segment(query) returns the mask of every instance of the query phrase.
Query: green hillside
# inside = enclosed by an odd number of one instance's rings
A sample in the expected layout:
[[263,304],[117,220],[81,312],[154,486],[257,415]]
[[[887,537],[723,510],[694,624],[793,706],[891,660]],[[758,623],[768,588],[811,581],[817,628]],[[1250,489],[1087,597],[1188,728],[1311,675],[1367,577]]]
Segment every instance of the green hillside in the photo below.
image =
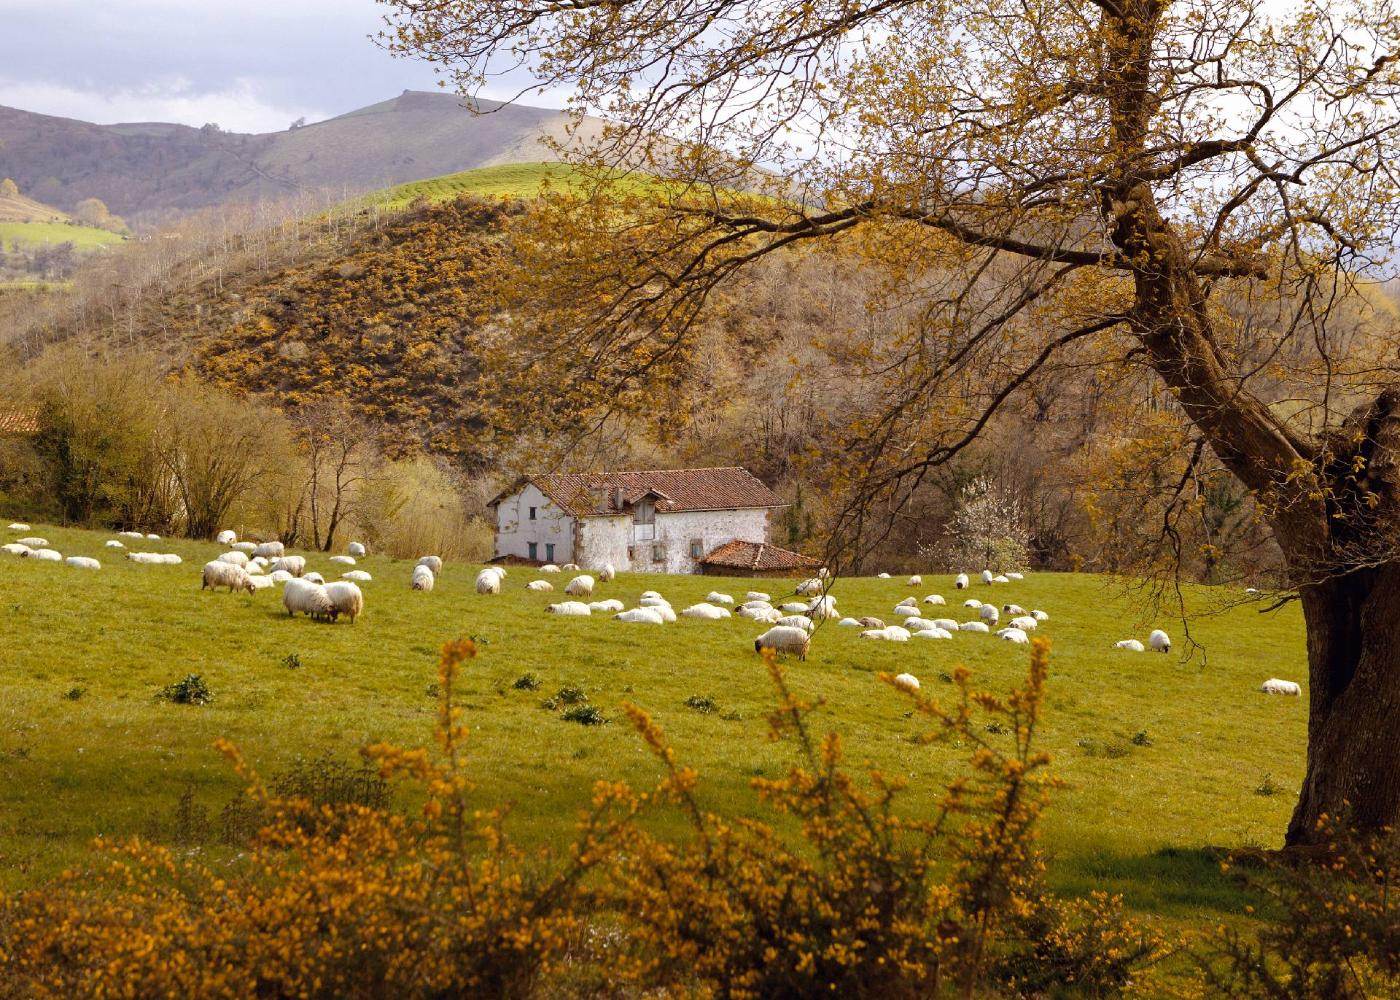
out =
[[71,241],[78,250],[90,250],[122,242],[124,237],[102,229],[66,223],[14,222],[0,221],[0,249],[12,251],[27,247],[32,248],[47,245],[53,246]]
[[388,208],[402,208],[421,198],[431,203],[444,202],[465,194],[526,198],[534,196],[547,184],[555,188],[572,188],[579,182],[574,168],[560,163],[538,162],[485,167],[402,184],[368,195],[365,200],[367,204]]

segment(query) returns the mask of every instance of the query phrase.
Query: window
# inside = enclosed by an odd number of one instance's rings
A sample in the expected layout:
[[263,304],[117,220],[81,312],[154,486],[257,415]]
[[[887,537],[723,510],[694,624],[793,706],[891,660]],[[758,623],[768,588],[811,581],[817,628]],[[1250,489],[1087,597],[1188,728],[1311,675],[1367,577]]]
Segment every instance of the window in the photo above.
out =
[[531,521],[535,521],[537,518],[537,508],[533,506],[528,508],[528,519]]
[[634,523],[639,524],[654,524],[655,520],[655,507],[653,502],[649,500],[643,500],[637,504],[634,510]]
[[546,543],[545,547],[546,551],[546,561],[550,563],[554,563],[554,553],[555,545],[552,543]]
[[636,556],[635,550],[635,546],[628,546],[627,551],[627,555],[629,562],[635,560]]
[[538,556],[537,552],[538,548],[538,543],[533,541],[528,543],[529,558],[532,560],[537,560]]
[[664,562],[664,547],[660,545],[652,545],[652,559],[653,563],[660,563]]
[[703,555],[703,539],[696,538],[690,540],[690,558],[699,560]]

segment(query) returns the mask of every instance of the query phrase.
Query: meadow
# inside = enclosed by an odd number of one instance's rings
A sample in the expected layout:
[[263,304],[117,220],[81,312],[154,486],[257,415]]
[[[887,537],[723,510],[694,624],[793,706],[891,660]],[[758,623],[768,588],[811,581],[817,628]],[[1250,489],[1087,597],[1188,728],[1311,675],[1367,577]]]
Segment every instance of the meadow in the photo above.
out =
[[[751,644],[763,627],[742,619],[625,626],[606,617],[554,618],[543,607],[562,596],[526,591],[533,570],[513,568],[497,597],[474,593],[475,565],[448,564],[431,594],[409,591],[410,562],[367,556],[366,613],[355,625],[287,617],[276,590],[234,595],[199,590],[200,567],[222,549],[212,543],[166,540],[128,545],[181,554],[183,566],[143,566],[102,545],[108,534],[35,525],[30,529],[66,555],[92,555],[104,563],[99,572],[0,555],[0,600],[6,635],[0,678],[0,884],[26,885],[84,859],[92,837],[136,835],[171,817],[185,792],[216,815],[240,784],[210,743],[226,736],[267,776],[324,753],[355,762],[359,747],[382,739],[416,747],[430,740],[438,646],[452,637],[476,636],[482,649],[459,693],[470,725],[475,793],[482,805],[513,804],[512,831],[526,843],[558,841],[598,778],[653,781],[658,768],[620,712],[624,700],[646,707],[670,736],[682,760],[699,769],[703,802],[721,812],[757,814],[749,779],[783,773],[790,749],[766,738],[773,691]],[[1203,847],[1278,846],[1303,770],[1307,699],[1266,697],[1255,690],[1267,676],[1306,681],[1303,631],[1296,605],[1263,615],[1238,592],[1189,587],[1184,594],[1198,648],[1187,659],[1182,624],[1120,580],[1085,574],[1031,574],[1021,583],[972,587],[972,596],[1047,610],[1053,661],[1042,741],[1065,785],[1046,813],[1042,845],[1051,861],[1051,884],[1068,892],[1111,887],[1135,909],[1185,921],[1243,911],[1244,899]],[[960,634],[950,641],[870,642],[833,623],[818,629],[808,660],[788,662],[792,685],[805,696],[823,698],[822,724],[843,734],[850,763],[868,763],[909,783],[906,807],[924,807],[966,754],[957,746],[920,746],[904,699],[876,678],[879,671],[912,672],[937,696],[955,664],[966,664],[979,687],[1002,692],[1025,673],[1027,650],[988,635]],[[832,591],[842,613],[885,617],[903,596],[943,593],[953,618],[968,619],[949,576],[925,574],[923,586],[910,589],[904,579],[840,579]],[[659,589],[679,610],[716,588],[741,598],[747,589],[790,593],[792,581],[624,575],[594,592],[633,605],[642,589]],[[610,723],[581,726],[541,703],[565,685],[579,686]],[[156,699],[161,688],[193,673],[214,693],[211,705],[182,705]],[[1164,626],[1177,642],[1169,655],[1114,651],[1112,641],[1145,633]],[[307,563],[330,579],[345,570],[318,552]],[[514,686],[527,673],[539,678],[537,691]]]
[[17,222],[0,221],[0,249],[16,250],[23,246],[33,247],[71,242],[78,250],[90,250],[123,242],[124,237],[106,230],[85,226],[61,223]]

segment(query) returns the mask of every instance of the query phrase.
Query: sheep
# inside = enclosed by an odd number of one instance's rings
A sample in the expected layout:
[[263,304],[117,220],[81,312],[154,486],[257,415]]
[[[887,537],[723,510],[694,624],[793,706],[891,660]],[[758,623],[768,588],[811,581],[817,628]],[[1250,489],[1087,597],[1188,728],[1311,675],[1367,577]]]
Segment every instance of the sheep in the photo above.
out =
[[1019,581],[1024,579],[1024,574],[1017,572],[1007,572],[1006,576],[1011,580]]
[[288,572],[284,570],[273,570],[267,577],[275,584],[283,584],[295,578]]
[[612,582],[615,577],[615,567],[610,563],[605,563],[597,572],[599,582],[607,583]]
[[1263,693],[1273,695],[1301,696],[1301,687],[1298,683],[1275,678],[1271,678],[1265,681],[1258,690]]
[[977,609],[981,608],[983,604],[980,600],[974,599],[969,599],[964,601],[964,607],[972,609]]
[[582,597],[590,597],[595,585],[594,577],[587,575],[581,575],[573,578],[565,587],[564,591],[567,595]]
[[884,572],[877,574],[877,579],[890,579],[890,574],[886,572]]
[[125,544],[118,540],[114,539],[109,539],[104,544],[107,548],[123,550],[126,548]]
[[981,579],[983,584],[989,584],[993,583],[994,575],[991,570],[987,569],[981,572]]
[[861,622],[857,619],[849,617],[843,618],[837,623],[839,627],[854,627],[859,628],[863,627]]
[[340,579],[363,583],[372,582],[372,575],[366,571],[356,569],[342,574]]
[[625,606],[622,601],[615,599],[606,599],[606,600],[595,602],[590,602],[589,606],[592,611],[608,613],[623,611]]
[[716,591],[711,591],[706,597],[706,601],[711,604],[720,605],[733,605],[734,599],[731,595],[720,593]]
[[225,546],[232,546],[237,540],[237,535],[232,529],[225,529],[218,532],[215,540],[217,544]]
[[955,578],[955,589],[967,589],[970,584],[968,575],[964,573],[960,573]]
[[284,556],[269,564],[272,571],[282,570],[297,578],[305,573],[306,561],[303,556]]
[[747,601],[760,601],[767,602],[771,601],[770,595],[766,593],[753,591],[750,591],[746,593],[745,597]]
[[911,674],[906,673],[902,673],[893,677],[893,685],[901,690],[908,692],[918,691],[921,687],[918,678]]
[[1135,639],[1126,639],[1114,643],[1114,648],[1135,652],[1144,652],[1144,647],[1142,643]]
[[676,622],[677,616],[672,607],[668,604],[653,607],[647,610],[653,610],[662,618],[663,622]]
[[807,614],[814,619],[828,619],[837,617],[835,606],[835,598],[827,595],[815,599],[808,605]]
[[1049,618],[1048,614],[1042,610],[1033,610],[1030,614],[1036,621],[1041,622],[1047,621]]
[[17,544],[21,544],[35,549],[47,547],[49,543],[46,539],[37,537],[25,537],[17,540]]
[[428,567],[435,575],[441,575],[443,567],[443,562],[440,557],[433,555],[427,555],[419,558],[416,565]]
[[478,573],[475,583],[476,592],[481,595],[488,595],[499,594],[501,589],[501,577],[489,569],[483,569]]
[[1023,615],[1012,618],[1008,623],[1008,626],[1021,629],[1023,631],[1028,632],[1035,631],[1039,623],[1036,619],[1028,615]]
[[917,598],[910,596],[912,597],[907,597],[898,602],[898,606],[903,606],[916,607],[918,602]]
[[651,599],[661,598],[662,595],[658,592],[653,590],[647,590],[642,592],[639,596],[640,599],[644,599],[653,598]]
[[32,550],[29,546],[18,543],[7,543],[0,547],[0,549],[9,554],[22,557],[27,556]]
[[351,566],[357,565],[355,557],[347,555],[335,555],[329,557],[329,561],[344,565]]
[[928,629],[921,629],[912,633],[912,638],[937,639],[952,639],[953,637],[950,631],[942,628],[930,628]]
[[643,607],[655,608],[664,607],[670,607],[670,602],[664,598],[658,595],[656,596],[644,596],[639,599],[638,606]]
[[358,558],[365,557],[367,554],[366,546],[362,543],[358,542],[350,542],[347,547],[347,552],[350,556]]
[[65,563],[70,567],[75,568],[93,570],[97,570],[101,568],[99,561],[93,558],[78,556],[75,556],[66,558]]
[[707,620],[719,620],[729,615],[725,609],[706,603],[699,603],[686,608],[681,612],[682,616]]
[[26,531],[31,530],[31,526],[29,524],[18,522],[14,522],[8,525],[8,530],[17,531]]
[[780,610],[787,614],[804,614],[809,608],[808,603],[796,602],[789,602],[780,606]]
[[143,565],[152,564],[159,564],[162,560],[160,554],[145,552],[128,552],[126,558],[132,562]]
[[625,623],[635,623],[664,624],[664,619],[655,608],[638,608],[614,614],[613,620]]
[[1148,645],[1151,650],[1163,653],[1169,653],[1171,646],[1171,641],[1167,633],[1162,630],[1158,629],[1152,631],[1149,636]]
[[[773,605],[766,601],[752,600],[754,601],[747,601],[739,607],[742,610],[754,610],[756,609],[771,610]],[[644,601],[647,598],[643,597]]]
[[129,531],[122,531],[118,533],[120,537],[139,539],[144,539],[145,536],[140,532],[133,531],[127,530]]
[[245,541],[231,543],[230,548],[251,555],[257,552],[258,546],[256,543]]
[[252,555],[263,556],[269,558],[281,558],[285,553],[285,548],[283,542],[274,540],[261,543],[255,546]]
[[413,591],[432,592],[435,582],[435,577],[431,569],[425,566],[415,566],[411,575],[410,586]]
[[912,575],[908,578],[907,585],[910,587],[916,587],[922,585],[922,577],[919,575]]
[[591,609],[588,604],[576,601],[568,601],[560,603],[547,605],[546,613],[567,616],[591,616]]
[[987,623],[980,621],[971,621],[958,624],[959,631],[986,633],[990,633],[990,628]]
[[799,628],[806,632],[810,633],[814,630],[815,626],[811,619],[801,615],[790,615],[779,618],[774,624],[778,626]]
[[984,604],[978,611],[978,617],[989,625],[996,625],[1000,616],[998,610],[994,605]]
[[160,540],[161,536],[159,534],[151,533],[147,533],[145,536],[146,539],[151,540]]
[[165,553],[157,556],[157,561],[162,564],[167,565],[180,565],[183,561],[179,555],[172,553]]
[[874,640],[903,642],[909,640],[911,633],[907,630],[899,626],[889,626],[883,629],[872,629],[864,631],[860,634],[860,638]]
[[800,628],[779,625],[775,625],[754,640],[754,651],[760,653],[766,648],[777,653],[796,653],[801,660],[805,660],[810,648],[810,635]]
[[870,616],[863,616],[857,620],[864,628],[877,630],[886,628],[886,623],[882,620],[876,617]]
[[558,573],[562,571],[559,566],[554,564],[545,564],[540,567],[540,572],[549,573]]
[[62,554],[55,550],[47,548],[37,548],[25,554],[25,557],[37,559],[41,561],[51,561],[58,562],[63,560]]
[[205,564],[203,569],[201,590],[207,589],[216,590],[220,587],[228,587],[230,593],[241,589],[251,594],[255,593],[256,587],[251,581],[251,577],[242,566],[216,559]]
[[299,612],[309,615],[315,620],[330,620],[334,611],[334,606],[324,586],[310,581],[309,577],[288,579],[283,589],[283,604],[290,617]]
[[757,622],[774,623],[781,617],[781,613],[771,608],[742,608],[736,613],[740,616]]
[[923,602],[925,604],[937,606],[942,606],[946,605],[946,600],[940,595],[936,594],[932,594],[925,597]]
[[1018,605],[1011,603],[1007,603],[1002,606],[1002,611],[1008,615],[1017,616],[1025,615],[1026,611]]
[[824,588],[824,582],[821,578],[815,577],[800,582],[795,589],[795,593],[800,596],[816,596],[822,592]]
[[343,580],[325,584],[325,592],[332,604],[331,620],[335,621],[341,614],[348,615],[352,626],[363,611],[364,601],[362,590],[353,582]]
[[272,588],[275,582],[270,576],[262,575],[250,575],[249,579],[257,590]]
[[995,584],[1005,584],[1011,582],[1009,577],[1002,575],[998,575],[993,578],[992,582]]
[[1029,643],[1029,638],[1026,633],[1022,629],[1011,627],[1000,629],[996,634],[997,637],[1016,644],[1025,644]]
[[937,627],[951,632],[959,630],[959,624],[956,620],[947,618],[933,619],[933,624]]
[[324,585],[326,582],[323,576],[317,572],[308,572],[300,578],[319,585]]
[[249,564],[249,558],[245,553],[234,551],[230,551],[222,554],[217,557],[217,561],[225,562],[246,569]]
[[901,625],[915,632],[926,629],[937,627],[932,621],[921,617],[906,617]]
[[917,607],[902,605],[894,607],[894,614],[899,616],[908,617],[917,617],[919,613],[919,609]]
[[581,569],[578,564],[571,562],[564,564],[560,567],[562,571],[571,572],[577,572]]
[[255,567],[266,570],[272,562],[265,557],[255,556],[249,560],[249,566]]
[[[549,581],[541,580],[535,580],[526,584],[526,589],[535,592],[549,592],[553,590],[553,586]],[[431,571],[427,566],[420,566],[415,569],[423,569]]]

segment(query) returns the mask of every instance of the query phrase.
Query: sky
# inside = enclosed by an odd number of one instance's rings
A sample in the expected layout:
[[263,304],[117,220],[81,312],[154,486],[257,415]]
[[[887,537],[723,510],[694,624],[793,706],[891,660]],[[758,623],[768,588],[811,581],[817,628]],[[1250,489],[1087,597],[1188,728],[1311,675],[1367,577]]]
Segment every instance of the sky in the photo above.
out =
[[232,131],[284,130],[294,119],[320,120],[393,97],[405,89],[436,89],[436,77],[426,64],[391,57],[368,38],[382,26],[382,7],[369,0],[0,0],[0,105],[95,122],[168,121],[197,126],[212,122]]

